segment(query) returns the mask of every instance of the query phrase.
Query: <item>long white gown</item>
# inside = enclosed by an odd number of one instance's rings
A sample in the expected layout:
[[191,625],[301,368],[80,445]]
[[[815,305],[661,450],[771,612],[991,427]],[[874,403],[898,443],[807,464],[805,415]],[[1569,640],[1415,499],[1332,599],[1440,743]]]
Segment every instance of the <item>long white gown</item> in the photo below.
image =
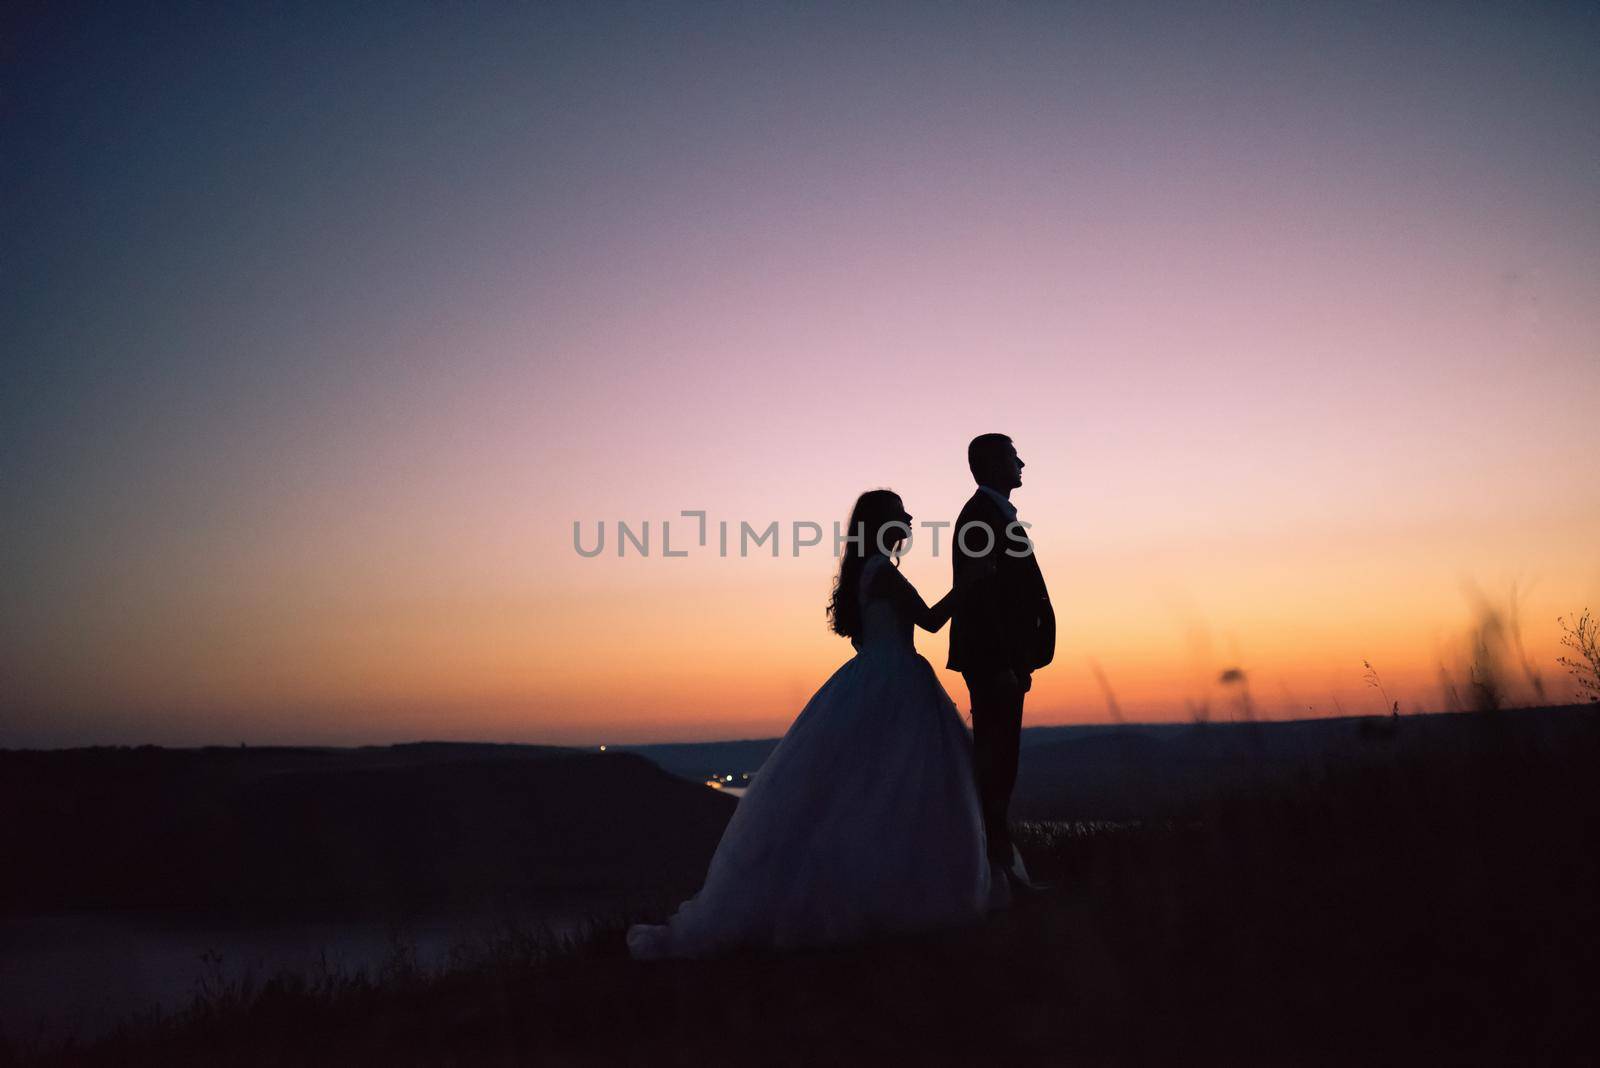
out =
[[[634,925],[626,934],[634,958],[705,957],[743,947],[786,948],[856,940],[870,935],[978,921],[993,904],[981,811],[973,778],[970,733],[928,662],[913,648],[913,624],[887,597],[863,598],[859,651],[813,695],[743,796],[713,856],[703,888],[663,925]],[[874,553],[863,569],[860,585],[864,592],[888,559]]]

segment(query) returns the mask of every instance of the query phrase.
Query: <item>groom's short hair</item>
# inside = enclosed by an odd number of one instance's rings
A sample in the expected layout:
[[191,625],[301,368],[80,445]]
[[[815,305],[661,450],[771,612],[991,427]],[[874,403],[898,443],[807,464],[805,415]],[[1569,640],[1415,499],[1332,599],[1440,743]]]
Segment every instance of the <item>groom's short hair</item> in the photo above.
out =
[[974,478],[978,478],[997,461],[1006,457],[1008,448],[1012,445],[1012,439],[1007,435],[996,433],[990,433],[977,436],[968,445],[967,456],[970,470]]

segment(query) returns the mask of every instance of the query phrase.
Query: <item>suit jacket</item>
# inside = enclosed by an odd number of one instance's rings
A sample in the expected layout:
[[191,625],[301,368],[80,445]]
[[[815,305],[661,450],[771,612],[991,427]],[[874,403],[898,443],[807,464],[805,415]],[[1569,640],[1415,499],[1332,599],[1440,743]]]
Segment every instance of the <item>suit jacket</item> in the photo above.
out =
[[[964,672],[990,673],[1010,669],[1023,674],[1044,666],[1053,659],[1055,640],[1055,615],[1035,552],[1016,556],[1025,546],[1007,531],[1011,520],[994,500],[980,488],[964,506],[954,528],[953,572],[969,559],[994,559],[996,574],[980,581],[965,595],[952,618],[947,668]],[[961,533],[966,524],[986,525],[994,536],[988,551],[983,551],[988,540],[976,529],[962,539]],[[963,542],[974,551],[965,551]]]

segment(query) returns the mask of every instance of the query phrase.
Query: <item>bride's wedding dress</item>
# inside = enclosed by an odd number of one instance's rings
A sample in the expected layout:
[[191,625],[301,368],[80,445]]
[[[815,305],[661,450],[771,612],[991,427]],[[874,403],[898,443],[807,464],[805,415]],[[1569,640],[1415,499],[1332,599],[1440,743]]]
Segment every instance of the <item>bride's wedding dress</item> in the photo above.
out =
[[[993,892],[979,802],[972,775],[970,734],[928,662],[914,651],[911,621],[890,598],[863,595],[859,649],[810,699],[742,798],[713,856],[703,888],[664,925],[635,925],[626,934],[631,954],[638,958],[707,956],[739,947],[797,947],[979,920],[1006,888],[998,874]],[[859,589],[872,589],[879,569],[892,565],[876,554],[865,565]]]

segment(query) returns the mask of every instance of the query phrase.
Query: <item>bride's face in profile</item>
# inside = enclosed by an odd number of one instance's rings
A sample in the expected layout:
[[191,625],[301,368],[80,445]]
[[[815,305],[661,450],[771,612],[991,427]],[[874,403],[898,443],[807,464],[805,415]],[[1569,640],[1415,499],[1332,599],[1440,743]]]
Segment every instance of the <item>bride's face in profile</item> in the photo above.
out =
[[899,551],[911,527],[913,517],[906,511],[900,498],[895,497],[893,507],[894,514],[888,522],[903,524],[903,526],[892,526],[886,527],[884,540],[891,554]]

